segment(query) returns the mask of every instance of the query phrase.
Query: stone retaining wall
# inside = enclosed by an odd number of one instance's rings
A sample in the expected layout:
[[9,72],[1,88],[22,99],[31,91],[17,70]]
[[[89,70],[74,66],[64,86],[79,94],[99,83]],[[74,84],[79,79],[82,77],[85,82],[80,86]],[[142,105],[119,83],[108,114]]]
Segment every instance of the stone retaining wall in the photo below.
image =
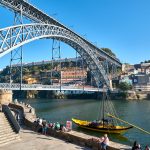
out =
[[[99,150],[99,143],[94,140],[97,137],[95,137],[81,133],[74,131],[67,132],[57,131],[50,128],[48,128],[47,134],[54,137],[64,140],[68,142],[69,142],[85,147],[89,147],[93,149],[91,150]],[[8,105],[12,108],[18,109],[22,111],[24,115],[24,122],[26,126],[32,128],[30,129],[35,130],[35,126],[34,122],[36,118],[36,115],[32,113],[31,113],[30,109],[32,108],[27,108],[27,107],[21,104],[14,104],[12,103]],[[118,150],[122,149],[123,150],[127,150],[131,149],[131,147],[126,145],[124,145],[117,143],[111,141],[110,143],[110,147],[109,145],[108,150]]]
[[12,91],[10,90],[0,90],[0,105],[3,104],[8,104],[12,102]]

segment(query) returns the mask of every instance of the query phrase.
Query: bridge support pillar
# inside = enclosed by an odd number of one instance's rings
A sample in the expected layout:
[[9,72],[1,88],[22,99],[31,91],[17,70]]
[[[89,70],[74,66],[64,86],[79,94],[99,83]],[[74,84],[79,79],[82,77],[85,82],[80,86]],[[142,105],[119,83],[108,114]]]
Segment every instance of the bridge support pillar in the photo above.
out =
[[110,89],[113,90],[112,81],[113,80],[109,80],[110,84]]
[[10,104],[8,103],[12,102],[12,96],[13,94],[11,90],[0,90],[0,105],[5,104]]

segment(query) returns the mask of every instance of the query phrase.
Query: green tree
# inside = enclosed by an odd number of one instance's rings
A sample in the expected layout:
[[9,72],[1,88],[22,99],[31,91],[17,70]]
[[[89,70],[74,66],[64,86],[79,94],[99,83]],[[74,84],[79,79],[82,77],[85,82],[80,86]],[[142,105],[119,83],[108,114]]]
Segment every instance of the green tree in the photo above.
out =
[[5,69],[2,70],[4,71],[1,71],[1,74],[4,75],[9,75],[10,69],[9,65],[8,67],[7,65]]
[[101,49],[112,56],[116,57],[116,56],[112,51],[111,49],[107,48],[101,48]]
[[123,91],[127,91],[132,89],[132,86],[126,82],[123,82],[119,83],[119,89]]
[[45,64],[45,69],[47,70],[51,70],[52,68],[51,64]]
[[[145,60],[144,63],[150,63],[150,60]],[[141,63],[143,63],[142,61]]]

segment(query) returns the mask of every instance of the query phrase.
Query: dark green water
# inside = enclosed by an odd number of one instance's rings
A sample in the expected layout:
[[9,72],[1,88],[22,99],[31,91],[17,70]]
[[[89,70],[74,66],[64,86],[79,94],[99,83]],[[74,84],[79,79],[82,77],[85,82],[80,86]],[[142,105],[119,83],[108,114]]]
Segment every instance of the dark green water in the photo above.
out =
[[[100,101],[96,100],[57,100],[39,99],[36,99],[32,100],[25,100],[25,102],[30,103],[36,110],[36,114],[40,117],[44,118],[49,121],[56,122],[60,122],[64,123],[74,117],[75,118],[86,120],[92,120],[97,119],[98,115],[99,105],[100,107]],[[120,100],[114,100],[113,102],[116,109],[120,117],[121,118],[140,127],[146,129],[144,130],[150,131],[150,100],[144,101],[146,100],[140,101],[128,101],[124,100],[118,101]],[[137,140],[143,147],[146,145],[150,145],[150,135],[144,133],[134,128],[121,135],[109,135],[109,136],[111,140],[130,145],[132,145],[135,140]],[[92,132],[78,128],[76,125],[73,125],[73,129],[87,134],[91,134],[97,136],[101,136],[102,134],[100,133]]]

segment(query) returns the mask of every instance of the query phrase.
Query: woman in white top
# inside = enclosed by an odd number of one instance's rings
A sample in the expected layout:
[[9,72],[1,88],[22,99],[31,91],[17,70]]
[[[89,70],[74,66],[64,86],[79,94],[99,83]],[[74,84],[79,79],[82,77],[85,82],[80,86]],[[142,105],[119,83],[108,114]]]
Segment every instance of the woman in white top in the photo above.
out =
[[108,134],[104,134],[104,138],[103,136],[100,141],[100,145],[102,150],[106,150],[109,145],[109,139],[107,135]]

